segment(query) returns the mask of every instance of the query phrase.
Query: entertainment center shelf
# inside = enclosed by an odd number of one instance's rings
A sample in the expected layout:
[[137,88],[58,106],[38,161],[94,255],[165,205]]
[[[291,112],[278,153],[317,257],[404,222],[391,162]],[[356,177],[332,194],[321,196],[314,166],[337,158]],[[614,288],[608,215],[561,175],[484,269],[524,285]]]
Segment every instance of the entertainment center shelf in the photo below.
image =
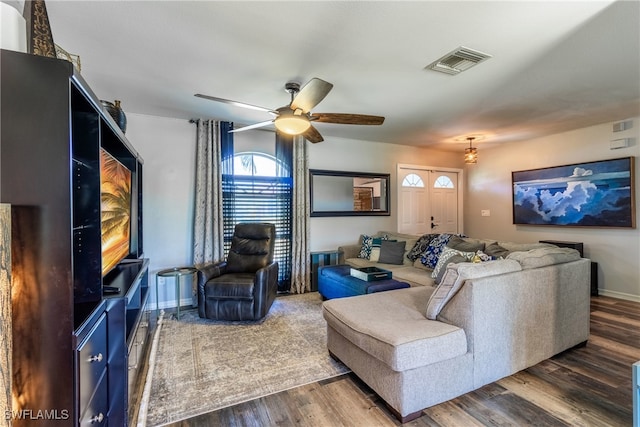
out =
[[[11,204],[12,310],[13,364],[12,413],[27,410],[55,415],[43,420],[13,419],[12,426],[128,426],[136,409],[129,403],[139,392],[138,385],[155,318],[149,309],[148,260],[143,257],[142,234],[142,159],[110,116],[104,112],[99,100],[70,62],[0,49],[1,110],[0,202]],[[119,199],[120,206],[110,211],[109,200]]]

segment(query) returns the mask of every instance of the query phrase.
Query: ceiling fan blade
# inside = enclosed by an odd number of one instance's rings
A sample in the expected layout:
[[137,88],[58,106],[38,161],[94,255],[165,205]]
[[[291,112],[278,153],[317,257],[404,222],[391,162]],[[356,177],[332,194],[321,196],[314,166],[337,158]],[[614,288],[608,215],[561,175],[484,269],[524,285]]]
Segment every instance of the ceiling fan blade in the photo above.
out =
[[348,124],[361,125],[380,125],[384,122],[385,118],[381,116],[343,113],[313,113],[310,118],[311,120],[322,123]]
[[302,136],[309,141],[313,143],[316,143],[324,141],[323,137],[321,135],[314,126],[310,126],[308,130],[303,133]]
[[271,120],[267,121],[261,122],[230,130],[229,132],[231,133],[253,129],[262,127],[267,126],[273,123],[273,120]]
[[296,95],[291,104],[291,109],[294,110],[300,109],[305,113],[307,113],[323,100],[333,87],[334,85],[318,78],[313,78],[301,88],[300,92]]
[[207,95],[199,94],[195,94],[194,96],[205,99],[220,102],[225,103],[236,106],[245,108],[277,114],[277,112],[271,109],[259,106],[254,105],[226,99],[216,97]]

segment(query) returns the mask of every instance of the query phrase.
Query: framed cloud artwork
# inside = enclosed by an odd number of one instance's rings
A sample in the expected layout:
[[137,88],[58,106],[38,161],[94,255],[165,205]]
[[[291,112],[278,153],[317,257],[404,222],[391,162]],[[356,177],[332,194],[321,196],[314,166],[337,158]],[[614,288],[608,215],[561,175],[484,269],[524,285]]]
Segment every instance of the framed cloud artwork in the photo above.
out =
[[610,227],[635,228],[635,218],[634,157],[622,158],[512,172],[513,208],[513,224],[564,226],[589,227]]

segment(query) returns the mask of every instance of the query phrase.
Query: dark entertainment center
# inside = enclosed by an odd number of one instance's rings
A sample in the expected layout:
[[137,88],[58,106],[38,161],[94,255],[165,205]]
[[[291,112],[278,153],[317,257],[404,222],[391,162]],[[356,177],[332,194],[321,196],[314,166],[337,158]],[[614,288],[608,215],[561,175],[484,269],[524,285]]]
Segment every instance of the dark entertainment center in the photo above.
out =
[[[13,426],[41,425],[46,426],[126,426],[135,415],[136,405],[129,404],[140,394],[141,373],[155,319],[148,307],[148,259],[144,259],[142,241],[142,159],[110,116],[103,111],[99,100],[69,62],[52,58],[0,50],[1,79],[0,202],[11,204],[12,312],[13,361],[12,368],[12,414],[31,414],[13,419]],[[124,193],[113,192],[113,196],[121,196],[120,228],[124,230],[116,245],[118,250],[109,269],[103,268],[111,238],[105,232],[104,183],[105,158],[111,159],[122,178]]]

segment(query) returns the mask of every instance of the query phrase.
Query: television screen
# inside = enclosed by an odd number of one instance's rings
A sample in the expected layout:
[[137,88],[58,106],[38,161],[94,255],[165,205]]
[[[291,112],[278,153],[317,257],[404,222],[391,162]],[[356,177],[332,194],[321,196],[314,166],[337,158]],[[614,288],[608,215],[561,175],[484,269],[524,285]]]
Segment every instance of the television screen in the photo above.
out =
[[131,194],[132,172],[101,147],[101,163],[100,167],[101,185],[101,225],[102,247],[102,276],[108,272],[130,253],[131,215]]

